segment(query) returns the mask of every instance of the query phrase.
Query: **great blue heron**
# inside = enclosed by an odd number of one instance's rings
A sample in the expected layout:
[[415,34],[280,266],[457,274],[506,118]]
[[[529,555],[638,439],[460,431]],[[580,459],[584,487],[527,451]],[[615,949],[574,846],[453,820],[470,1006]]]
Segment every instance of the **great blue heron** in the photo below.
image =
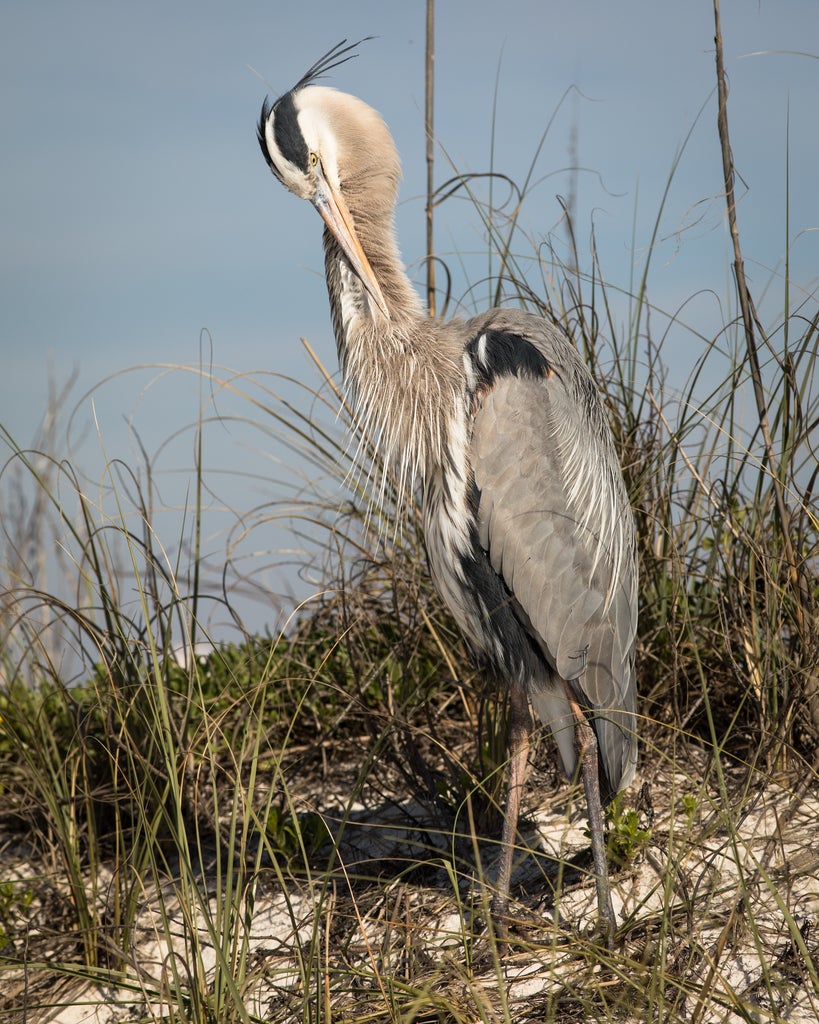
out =
[[272,105],[265,99],[257,130],[262,152],[276,177],[297,197],[311,201],[323,219],[326,280],[340,364],[364,429],[375,435],[406,486],[421,484],[427,557],[433,579],[472,649],[507,682],[510,694],[508,788],[492,914],[501,937],[507,935],[510,877],[532,725],[528,702],[554,733],[563,767],[571,778],[579,765],[586,793],[601,922],[610,941],[615,925],[606,866],[602,807],[632,780],[637,760],[634,653],[637,616],[637,568],[633,519],[614,444],[595,382],[569,339],[554,321],[517,310],[496,308],[471,319],[443,321],[428,316],[401,263],[392,222],[401,168],[394,142],[380,115],[358,98],[313,83],[326,72],[352,56],[346,40],[329,51]]

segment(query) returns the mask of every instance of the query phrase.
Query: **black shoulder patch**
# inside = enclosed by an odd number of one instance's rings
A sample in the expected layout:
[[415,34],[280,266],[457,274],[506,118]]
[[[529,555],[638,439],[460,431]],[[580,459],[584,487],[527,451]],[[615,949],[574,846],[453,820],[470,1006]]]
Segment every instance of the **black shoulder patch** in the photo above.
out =
[[286,93],[277,100],[273,108],[274,124],[274,135],[276,144],[283,157],[297,167],[306,172],[308,168],[309,156],[307,146],[299,126],[293,92]]
[[486,330],[468,342],[465,350],[471,361],[474,368],[479,387],[491,388],[498,377],[507,376],[527,377],[531,379],[541,379],[548,376],[551,371],[551,366],[541,352],[524,336],[511,332]]

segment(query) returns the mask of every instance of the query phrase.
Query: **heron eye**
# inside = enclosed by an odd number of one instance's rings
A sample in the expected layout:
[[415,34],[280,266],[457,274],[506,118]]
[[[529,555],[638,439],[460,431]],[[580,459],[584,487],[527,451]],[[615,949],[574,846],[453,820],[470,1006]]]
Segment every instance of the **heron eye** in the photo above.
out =
[[318,164],[318,158],[315,153],[311,152],[309,155],[310,164],[314,167]]

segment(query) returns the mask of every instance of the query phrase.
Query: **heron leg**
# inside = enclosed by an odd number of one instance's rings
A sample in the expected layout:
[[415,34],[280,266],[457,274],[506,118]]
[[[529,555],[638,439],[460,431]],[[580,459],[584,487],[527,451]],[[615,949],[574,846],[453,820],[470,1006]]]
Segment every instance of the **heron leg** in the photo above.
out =
[[498,939],[505,940],[508,932],[508,909],[510,885],[521,799],[525,781],[532,728],[528,697],[524,689],[513,684],[510,689],[510,712],[508,732],[508,757],[506,801],[501,839],[501,854],[498,869],[496,890],[492,900],[491,911]]
[[585,792],[597,892],[598,912],[607,947],[612,948],[616,922],[611,896],[606,856],[603,809],[600,794],[598,770],[598,746],[596,736],[568,683],[564,682],[565,690],[575,721],[575,747]]

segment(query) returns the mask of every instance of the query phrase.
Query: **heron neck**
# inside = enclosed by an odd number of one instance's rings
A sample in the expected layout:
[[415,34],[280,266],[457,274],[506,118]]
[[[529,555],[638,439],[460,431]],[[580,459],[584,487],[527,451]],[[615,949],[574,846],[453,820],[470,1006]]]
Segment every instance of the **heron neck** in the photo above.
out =
[[355,407],[360,428],[369,441],[375,440],[386,459],[398,474],[401,488],[407,493],[417,480],[426,479],[432,467],[440,464],[448,430],[458,406],[462,380],[461,355],[446,324],[429,317],[402,266],[394,239],[373,239],[359,230],[359,238],[376,276],[390,314],[389,322],[379,311],[350,266],[334,238],[326,230],[324,238],[327,284],[341,369]]

